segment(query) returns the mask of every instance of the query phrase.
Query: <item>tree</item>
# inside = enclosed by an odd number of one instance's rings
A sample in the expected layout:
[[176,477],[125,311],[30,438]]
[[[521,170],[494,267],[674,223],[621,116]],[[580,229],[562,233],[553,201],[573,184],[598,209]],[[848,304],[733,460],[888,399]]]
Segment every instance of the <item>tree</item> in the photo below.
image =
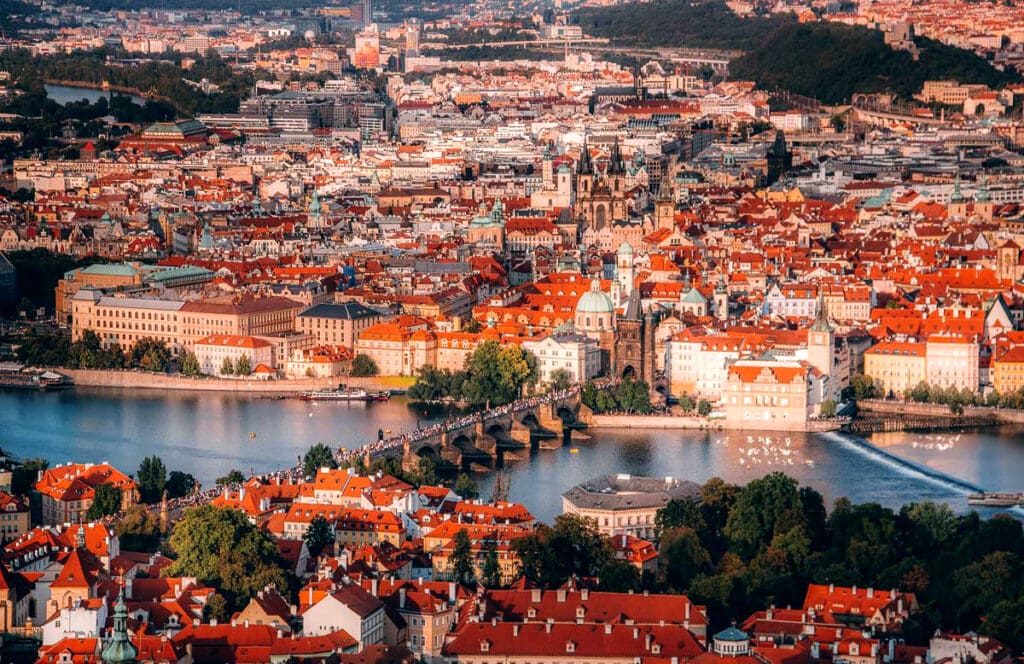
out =
[[572,375],[567,369],[559,368],[552,372],[549,380],[551,391],[562,391],[568,389],[574,383]]
[[698,414],[702,417],[706,417],[710,415],[712,411],[712,404],[707,400],[702,399],[698,403]]
[[482,579],[484,586],[490,589],[499,588],[502,584],[502,579],[497,548],[494,544],[488,546],[487,553],[482,570]]
[[195,377],[201,374],[201,368],[197,356],[192,351],[186,350],[182,352],[180,359],[180,370],[183,375],[190,377]]
[[308,528],[303,537],[310,555],[317,558],[324,550],[327,546],[335,541],[335,535],[331,526],[323,516],[317,515],[312,519]]
[[280,588],[288,588],[288,579],[278,559],[277,546],[270,537],[253,525],[244,513],[235,509],[221,509],[207,504],[189,509],[175,526],[168,542],[178,558],[164,571],[165,577],[193,576],[225,596],[229,609],[241,608],[261,589],[272,582]]
[[535,384],[537,379],[536,360],[532,354],[517,345],[501,346],[497,341],[489,340],[479,345],[466,360],[465,369],[467,376],[461,387],[461,397],[474,406],[494,405],[504,405],[521,397],[524,387]]
[[479,489],[475,479],[464,473],[460,473],[456,479],[454,486],[455,493],[465,500],[471,500],[479,497]]
[[659,533],[679,527],[687,527],[697,532],[703,531],[706,527],[701,502],[695,498],[685,497],[670,500],[665,506],[656,513],[655,518],[656,529]]
[[230,357],[225,357],[221,365],[220,372],[221,375],[233,375],[235,371],[234,365]]
[[303,471],[306,477],[312,477],[322,468],[332,469],[337,468],[337,463],[331,450],[326,444],[318,443],[310,448],[303,457]]
[[616,386],[614,396],[619,408],[627,413],[647,414],[652,410],[649,385],[645,382],[628,379],[621,382]]
[[419,369],[416,382],[410,388],[408,392],[409,399],[413,401],[431,402],[438,401],[449,397],[457,399],[458,395],[452,392],[452,372],[445,370],[440,370],[431,365],[424,365]]
[[248,376],[252,374],[252,368],[250,356],[247,354],[243,354],[238,357],[235,366],[235,373],[240,376]]
[[170,367],[170,352],[165,342],[146,337],[136,342],[131,351],[130,362],[131,366],[150,372],[166,372]]
[[767,544],[778,530],[783,532],[793,525],[797,524],[802,513],[801,504],[796,481],[780,472],[774,472],[762,478],[753,480],[740,490],[735,503],[730,511],[724,533],[745,552],[754,553]]
[[245,482],[245,477],[243,473],[236,469],[232,469],[224,476],[218,478],[214,481],[218,486],[236,484],[240,484]]
[[161,500],[166,484],[166,467],[160,458],[156,456],[150,456],[143,459],[138,470],[136,479],[140,492],[140,498],[143,503],[152,504]]
[[873,380],[869,376],[862,374],[858,374],[851,379],[851,386],[853,390],[854,398],[858,400],[863,399],[875,398],[875,386]]
[[710,569],[711,558],[694,529],[683,527],[666,530],[661,537],[659,549],[664,578],[669,587],[678,592],[684,592],[688,590],[692,581],[699,574]]
[[109,484],[99,484],[94,489],[94,497],[92,502],[86,513],[86,518],[91,521],[97,520],[107,516],[112,516],[117,514],[121,511],[122,501],[122,489]]
[[215,620],[222,623],[227,621],[230,616],[228,603],[224,596],[218,593],[213,593],[208,599],[203,611],[205,620],[208,622]]
[[377,364],[370,356],[364,353],[360,353],[353,358],[350,375],[354,377],[370,377],[378,375],[379,371]]
[[830,418],[836,416],[837,405],[834,399],[828,398],[821,403],[820,412],[821,417]]
[[165,486],[168,498],[172,499],[184,497],[192,494],[196,487],[196,480],[191,474],[176,470],[169,473]]
[[153,511],[142,505],[132,505],[116,523],[114,529],[120,541],[122,550],[149,553],[158,551],[161,534],[160,520]]
[[680,409],[685,413],[690,413],[694,411],[697,406],[696,400],[690,395],[686,393],[682,393],[678,399]]
[[413,483],[419,486],[425,486],[436,485],[438,480],[436,473],[436,462],[430,457],[424,456],[419,459],[417,463],[417,467],[413,477]]
[[598,576],[599,590],[607,592],[625,593],[637,589],[640,584],[640,575],[636,567],[627,561],[622,560],[610,559],[600,569]]
[[12,473],[11,488],[11,493],[15,495],[27,495],[33,484],[37,481],[39,472],[44,471],[48,468],[48,461],[41,458],[30,458],[25,460],[19,465],[15,467]]
[[468,532],[464,529],[460,529],[455,535],[452,540],[453,548],[450,560],[450,567],[452,578],[456,581],[462,583],[467,583],[471,581],[473,577],[473,564],[471,546],[471,541]]

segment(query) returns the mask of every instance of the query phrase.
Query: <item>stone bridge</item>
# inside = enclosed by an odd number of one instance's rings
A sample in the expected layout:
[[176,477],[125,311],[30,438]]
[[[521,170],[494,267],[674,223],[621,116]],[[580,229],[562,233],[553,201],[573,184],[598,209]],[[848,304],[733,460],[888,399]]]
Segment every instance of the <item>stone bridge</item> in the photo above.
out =
[[[526,399],[513,404],[449,422],[437,432],[412,434],[400,446],[403,468],[413,470],[424,456],[462,468],[469,467],[492,467],[496,461],[503,461],[505,454],[537,447],[551,449],[563,446],[567,430],[584,427],[591,421],[592,411],[580,401],[579,392],[553,398]],[[390,453],[397,457],[398,448]]]

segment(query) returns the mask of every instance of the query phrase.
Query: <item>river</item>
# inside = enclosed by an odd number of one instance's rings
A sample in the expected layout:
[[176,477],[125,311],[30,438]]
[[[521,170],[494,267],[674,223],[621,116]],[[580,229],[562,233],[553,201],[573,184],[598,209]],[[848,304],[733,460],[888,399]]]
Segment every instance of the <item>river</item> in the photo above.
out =
[[[607,473],[678,477],[700,482],[716,475],[740,484],[778,469],[823,493],[829,505],[843,495],[856,502],[874,501],[890,507],[925,499],[948,502],[956,511],[967,511],[966,494],[976,488],[1019,492],[1024,471],[1024,436],[1019,429],[955,434],[884,434],[872,439],[877,447],[841,434],[790,434],[744,432],[656,431],[601,429],[589,431],[593,438],[557,450],[536,450],[506,465],[513,500],[525,503],[539,518],[549,521],[561,511],[561,493],[580,480]],[[133,474],[143,456],[158,454],[169,468],[191,472],[205,487],[232,468],[260,473],[294,465],[296,459],[317,441],[350,448],[374,439],[379,428],[399,432],[438,420],[397,397],[386,403],[309,403],[296,400],[269,400],[247,395],[80,387],[70,391],[45,393],[0,391],[0,446],[21,458],[42,456],[52,463],[106,461]],[[494,476],[479,476],[482,493],[489,496]]]
[[113,93],[92,88],[46,84],[44,87],[48,97],[60,105],[66,105],[73,102],[78,102],[84,99],[93,104],[103,97],[108,97],[112,94],[129,97],[132,102],[143,106],[147,100],[137,95],[113,92]]

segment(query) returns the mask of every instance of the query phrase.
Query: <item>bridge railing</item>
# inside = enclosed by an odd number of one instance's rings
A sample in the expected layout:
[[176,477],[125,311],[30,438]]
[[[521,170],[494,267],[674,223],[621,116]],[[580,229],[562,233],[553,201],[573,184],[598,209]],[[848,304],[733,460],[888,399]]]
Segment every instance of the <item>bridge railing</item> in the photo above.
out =
[[487,422],[576,395],[581,391],[581,386],[573,386],[568,389],[518,400],[506,405],[496,407],[480,413],[475,413],[453,418],[407,433],[369,443],[358,448],[340,451],[337,456],[338,462],[345,463],[368,454],[372,457],[382,455],[392,449],[438,435],[472,426],[479,422]]

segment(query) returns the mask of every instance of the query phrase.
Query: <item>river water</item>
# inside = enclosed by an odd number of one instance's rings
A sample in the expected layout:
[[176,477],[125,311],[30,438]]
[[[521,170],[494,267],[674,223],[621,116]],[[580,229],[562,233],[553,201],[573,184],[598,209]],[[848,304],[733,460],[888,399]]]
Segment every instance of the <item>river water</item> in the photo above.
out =
[[[605,473],[677,477],[701,482],[715,475],[740,484],[778,469],[823,493],[828,503],[843,495],[856,502],[874,501],[890,507],[925,499],[948,502],[956,511],[967,511],[966,494],[975,489],[1018,491],[1024,489],[1024,434],[1018,429],[955,434],[887,434],[874,437],[871,444],[840,434],[790,434],[743,432],[658,431],[602,429],[589,431],[592,438],[560,449],[523,452],[523,459],[506,464],[512,499],[526,504],[539,518],[549,521],[561,512],[561,493],[577,482]],[[317,441],[350,448],[374,439],[379,428],[397,433],[436,421],[440,415],[427,413],[398,397],[384,403],[309,403],[297,400],[274,400],[224,393],[77,388],[63,392],[0,391],[0,446],[20,457],[42,456],[53,463],[107,461],[132,474],[144,456],[158,454],[169,468],[191,472],[205,487],[232,468],[260,473],[294,465],[296,459]],[[494,476],[479,476],[482,494],[488,497]]]
[[91,88],[46,84],[44,87],[48,97],[60,105],[66,105],[73,102],[78,102],[85,99],[91,103],[94,103],[102,97],[108,97],[112,94],[116,94],[122,96],[128,96],[131,101],[140,105],[144,105],[147,100],[137,95],[127,95],[124,93],[113,93]]

